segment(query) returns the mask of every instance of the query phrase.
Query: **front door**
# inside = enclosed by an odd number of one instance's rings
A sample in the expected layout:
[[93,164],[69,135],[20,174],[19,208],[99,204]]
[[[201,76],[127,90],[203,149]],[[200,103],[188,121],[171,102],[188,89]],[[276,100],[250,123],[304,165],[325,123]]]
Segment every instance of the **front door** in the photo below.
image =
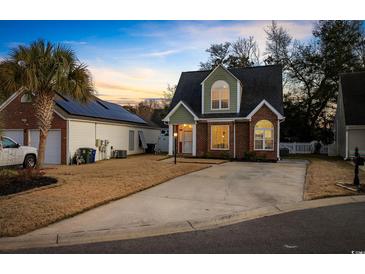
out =
[[192,153],[192,131],[188,131],[184,130],[183,137],[183,153],[190,154]]

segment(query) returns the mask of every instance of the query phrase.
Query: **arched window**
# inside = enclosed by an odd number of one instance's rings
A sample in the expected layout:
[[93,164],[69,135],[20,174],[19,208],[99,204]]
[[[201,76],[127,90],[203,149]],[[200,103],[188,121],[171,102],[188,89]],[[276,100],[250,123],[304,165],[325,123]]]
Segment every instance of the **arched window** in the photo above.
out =
[[254,131],[254,149],[257,150],[274,150],[274,129],[273,125],[270,121],[266,120],[261,120],[256,123]]
[[230,91],[229,84],[226,82],[222,80],[218,80],[212,85],[211,90],[211,110],[229,109],[230,98]]

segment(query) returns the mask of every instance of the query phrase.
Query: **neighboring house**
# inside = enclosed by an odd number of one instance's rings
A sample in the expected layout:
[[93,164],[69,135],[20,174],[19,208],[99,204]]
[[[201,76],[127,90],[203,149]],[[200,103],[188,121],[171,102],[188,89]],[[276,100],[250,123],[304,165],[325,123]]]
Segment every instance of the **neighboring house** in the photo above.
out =
[[[156,144],[160,133],[160,128],[151,126],[138,116],[127,111],[119,105],[113,103],[107,102],[95,97],[89,102],[85,104],[78,103],[69,98],[57,95],[55,101],[55,111],[51,129],[48,135],[45,156],[45,163],[52,164],[69,164],[77,149],[84,147],[97,149],[96,160],[109,159],[113,150],[127,150],[127,155],[134,154],[143,153],[147,143],[151,143]],[[12,138],[22,145],[30,145],[38,148],[39,138],[39,132],[32,102],[32,98],[25,94],[18,92],[15,93],[0,106],[0,111],[2,116],[4,129],[2,134]]]
[[173,154],[174,148],[173,132],[177,134],[177,153],[201,157],[227,157],[235,159],[242,159],[250,153],[271,160],[279,160],[280,123],[284,120],[283,111],[282,86],[282,68],[278,65],[244,68],[225,69],[221,64],[213,70],[207,71],[182,72],[168,115],[163,120],[169,124],[169,154]]
[[335,128],[335,141],[334,145],[336,149],[336,154],[346,159],[353,157],[354,155],[355,148],[358,147],[361,155],[365,156],[365,72],[357,72],[353,73],[340,74],[338,99],[337,100],[337,107],[334,126]]

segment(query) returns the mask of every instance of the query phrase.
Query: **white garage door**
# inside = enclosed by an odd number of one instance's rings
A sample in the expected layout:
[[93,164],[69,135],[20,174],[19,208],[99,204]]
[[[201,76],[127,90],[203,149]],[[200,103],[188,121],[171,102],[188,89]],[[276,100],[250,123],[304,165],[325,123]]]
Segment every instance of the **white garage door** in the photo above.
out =
[[18,143],[18,144],[23,145],[24,138],[24,134],[23,129],[18,129],[20,130],[3,130],[2,135],[8,137],[9,137]]
[[[50,130],[48,134],[46,145],[45,158],[45,163],[48,164],[61,164],[61,130]],[[39,144],[39,130],[31,130],[30,133],[30,146],[36,147],[38,150]]]

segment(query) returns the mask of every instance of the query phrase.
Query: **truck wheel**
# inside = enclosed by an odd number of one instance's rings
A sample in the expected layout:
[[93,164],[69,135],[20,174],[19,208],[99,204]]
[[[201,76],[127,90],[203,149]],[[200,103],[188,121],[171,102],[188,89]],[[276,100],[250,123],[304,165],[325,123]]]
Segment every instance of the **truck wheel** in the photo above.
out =
[[24,160],[23,167],[26,168],[34,168],[36,164],[36,157],[33,155],[27,155]]

